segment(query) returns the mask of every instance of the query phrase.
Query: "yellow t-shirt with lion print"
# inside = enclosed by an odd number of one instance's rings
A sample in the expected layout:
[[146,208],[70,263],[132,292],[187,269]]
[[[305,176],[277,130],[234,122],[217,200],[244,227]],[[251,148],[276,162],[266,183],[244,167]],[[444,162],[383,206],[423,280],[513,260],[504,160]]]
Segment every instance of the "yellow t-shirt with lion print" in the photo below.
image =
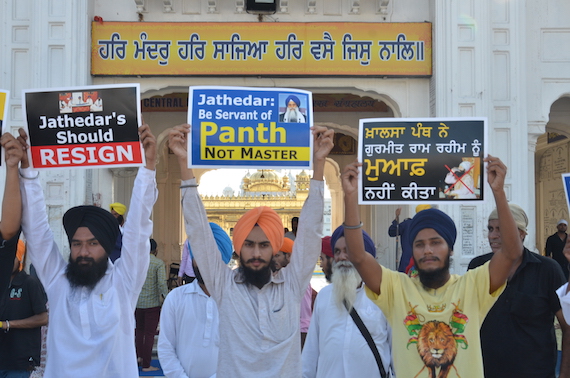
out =
[[469,271],[463,276],[453,275],[445,285],[437,289],[427,289],[422,285],[417,277],[411,278],[404,274],[382,267],[382,280],[379,297],[366,287],[366,292],[369,298],[378,305],[388,319],[393,331],[392,346],[396,377],[417,378],[430,377],[430,369],[434,372],[433,376],[442,377],[480,378],[484,376],[479,333],[484,318],[504,289],[506,285],[489,295],[490,279],[488,262],[480,267]]

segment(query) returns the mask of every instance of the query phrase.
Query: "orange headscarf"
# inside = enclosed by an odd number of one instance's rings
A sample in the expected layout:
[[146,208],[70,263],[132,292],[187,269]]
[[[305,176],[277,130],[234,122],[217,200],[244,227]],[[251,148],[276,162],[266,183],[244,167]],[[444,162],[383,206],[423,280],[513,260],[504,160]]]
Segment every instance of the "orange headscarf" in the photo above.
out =
[[19,270],[21,271],[23,268],[23,259],[26,249],[25,244],[21,239],[19,240],[18,241],[17,248],[16,257],[20,262],[20,266]]
[[294,244],[293,240],[292,240],[288,238],[284,238],[283,243],[280,249],[279,250],[285,253],[287,253],[291,254],[293,249],[293,244]]
[[283,243],[284,236],[283,229],[283,224],[278,214],[272,209],[266,206],[262,206],[250,210],[241,217],[234,227],[233,236],[233,243],[236,254],[240,255],[241,249],[246,238],[256,225],[260,226],[271,244],[274,255],[278,252]]

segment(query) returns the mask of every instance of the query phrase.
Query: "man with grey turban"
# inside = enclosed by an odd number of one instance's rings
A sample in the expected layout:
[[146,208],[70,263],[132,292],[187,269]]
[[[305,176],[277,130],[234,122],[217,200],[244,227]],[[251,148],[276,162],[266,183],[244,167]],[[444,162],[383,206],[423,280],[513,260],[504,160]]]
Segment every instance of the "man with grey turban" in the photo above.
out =
[[345,195],[345,235],[349,259],[355,266],[366,285],[365,290],[370,299],[380,307],[392,327],[393,336],[392,340],[394,361],[396,374],[401,377],[440,376],[484,377],[479,331],[485,316],[503,290],[510,273],[522,256],[523,248],[515,221],[509,209],[504,186],[507,168],[499,159],[490,155],[483,160],[487,163],[487,176],[498,210],[498,221],[502,234],[503,248],[494,254],[490,262],[461,276],[449,272],[449,264],[457,234],[455,224],[449,216],[437,209],[426,209],[415,215],[409,228],[409,241],[418,276],[414,278],[386,268],[378,264],[371,255],[365,252],[358,203],[358,179],[360,163],[354,162],[345,168],[341,179]]
[[[564,274],[556,261],[529,251],[525,247],[522,256],[513,267],[509,276],[507,286],[487,315],[481,329],[481,341],[485,374],[485,378],[504,377],[555,377],[555,370],[557,359],[557,344],[554,328],[554,316],[558,318],[563,333],[561,375],[570,374],[570,359],[569,328],[563,316],[559,299],[555,291],[565,282]],[[468,269],[474,269],[484,264],[503,248],[502,233],[499,224],[497,208],[488,216],[488,239],[492,252],[474,258],[470,263]],[[527,234],[528,218],[523,209],[518,205],[509,203],[509,207],[518,229],[519,238],[522,242]]]
[[[47,358],[44,377],[138,377],[138,371],[134,340],[134,313],[139,293],[146,278],[149,261],[150,236],[152,232],[151,212],[157,197],[155,176],[156,154],[156,140],[147,124],[139,127],[139,136],[145,152],[146,166],[140,167],[134,183],[129,218],[125,224],[121,257],[114,264],[108,259],[119,233],[119,224],[110,212],[94,206],[80,206],[69,209],[63,217],[63,223],[70,245],[69,263],[63,260],[49,225],[39,173],[30,168],[27,159],[22,160],[20,178],[23,211],[22,228],[27,240],[28,253],[49,298],[49,330],[47,338]],[[27,148],[26,137],[22,137],[20,142]]]

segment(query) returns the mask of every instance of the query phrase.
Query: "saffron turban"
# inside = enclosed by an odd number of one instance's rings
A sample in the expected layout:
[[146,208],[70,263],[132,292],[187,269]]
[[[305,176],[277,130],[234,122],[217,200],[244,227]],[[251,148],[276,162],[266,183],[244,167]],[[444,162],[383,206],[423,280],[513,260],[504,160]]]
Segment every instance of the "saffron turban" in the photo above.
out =
[[322,248],[321,252],[325,254],[327,256],[332,258],[333,257],[334,257],[331,245],[331,238],[330,236],[326,236],[322,238]]
[[294,241],[288,238],[284,238],[283,241],[283,243],[280,249],[279,250],[285,253],[287,253],[291,254],[293,250],[293,247]]
[[117,202],[109,205],[110,209],[110,210],[114,210],[116,212],[121,215],[124,215],[127,209],[127,207],[123,204]]
[[430,209],[431,207],[431,205],[427,204],[419,204],[421,205],[417,205],[415,211],[416,209],[416,213],[418,213],[423,210]]
[[[509,207],[514,219],[518,229],[526,233],[527,233],[528,218],[524,210],[519,206],[513,203],[508,203]],[[498,213],[496,207],[489,216],[488,220],[498,220]]]
[[250,210],[241,217],[234,227],[233,240],[234,249],[237,254],[240,255],[244,241],[255,226],[259,226],[265,234],[271,245],[274,255],[278,252],[283,243],[284,236],[283,229],[283,224],[281,219],[277,213],[272,209],[265,206],[261,206]]
[[105,250],[107,254],[111,253],[115,245],[119,232],[119,225],[117,219],[109,212],[101,208],[94,206],[78,206],[70,209],[63,215],[63,225],[70,244],[73,237],[79,227],[87,227]]
[[289,102],[292,101],[298,106],[296,107],[300,107],[300,100],[297,96],[293,95],[291,95],[287,97],[285,102],[285,106],[288,106]]
[[16,257],[21,263],[23,260],[26,248],[25,247],[25,243],[20,239],[19,241],[18,239],[17,248]]
[[20,270],[21,271],[23,267],[23,261],[24,255],[26,251],[25,243],[20,239],[19,241],[18,239],[17,248],[16,257],[20,263],[19,271]]
[[[211,229],[219,251],[223,260],[225,264],[228,264],[231,259],[232,253],[233,251],[232,246],[232,242],[230,238],[226,232],[218,225],[216,223],[210,222],[209,224]],[[190,259],[194,260],[192,249],[188,239],[188,248]]]
[[429,228],[434,229],[447,243],[450,249],[453,250],[454,244],[456,240],[457,232],[455,224],[449,216],[443,212],[437,209],[426,209],[418,213],[412,218],[411,223],[408,229],[409,237],[407,241],[410,248],[413,248],[413,243],[417,235],[421,230]]
[[[376,257],[376,249],[373,241],[366,231],[362,230],[364,245],[365,251],[369,253],[374,257]],[[341,225],[334,231],[331,237],[330,243],[334,254],[334,247],[339,239],[344,236],[344,227]]]

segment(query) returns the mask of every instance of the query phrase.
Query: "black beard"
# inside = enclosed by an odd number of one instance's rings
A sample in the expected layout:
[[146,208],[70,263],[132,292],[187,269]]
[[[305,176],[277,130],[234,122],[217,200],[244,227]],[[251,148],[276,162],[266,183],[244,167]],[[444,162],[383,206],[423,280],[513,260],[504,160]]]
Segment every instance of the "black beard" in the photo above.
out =
[[[73,288],[78,287],[85,287],[92,291],[96,285],[105,274],[108,267],[108,259],[106,255],[98,261],[94,260],[93,258],[77,257],[74,262],[70,256],[68,264],[66,268],[66,276],[70,284]],[[91,265],[79,265],[79,261],[91,261]]]
[[263,287],[267,283],[269,282],[272,274],[271,266],[273,263],[272,261],[266,266],[258,270],[254,270],[246,266],[244,261],[240,259],[240,269],[246,283],[250,284],[259,288]]
[[418,271],[418,275],[419,279],[423,286],[434,289],[443,286],[447,281],[449,273],[450,261],[450,254],[447,255],[444,266],[438,269],[429,272],[418,268],[418,264],[414,256],[414,263]]

